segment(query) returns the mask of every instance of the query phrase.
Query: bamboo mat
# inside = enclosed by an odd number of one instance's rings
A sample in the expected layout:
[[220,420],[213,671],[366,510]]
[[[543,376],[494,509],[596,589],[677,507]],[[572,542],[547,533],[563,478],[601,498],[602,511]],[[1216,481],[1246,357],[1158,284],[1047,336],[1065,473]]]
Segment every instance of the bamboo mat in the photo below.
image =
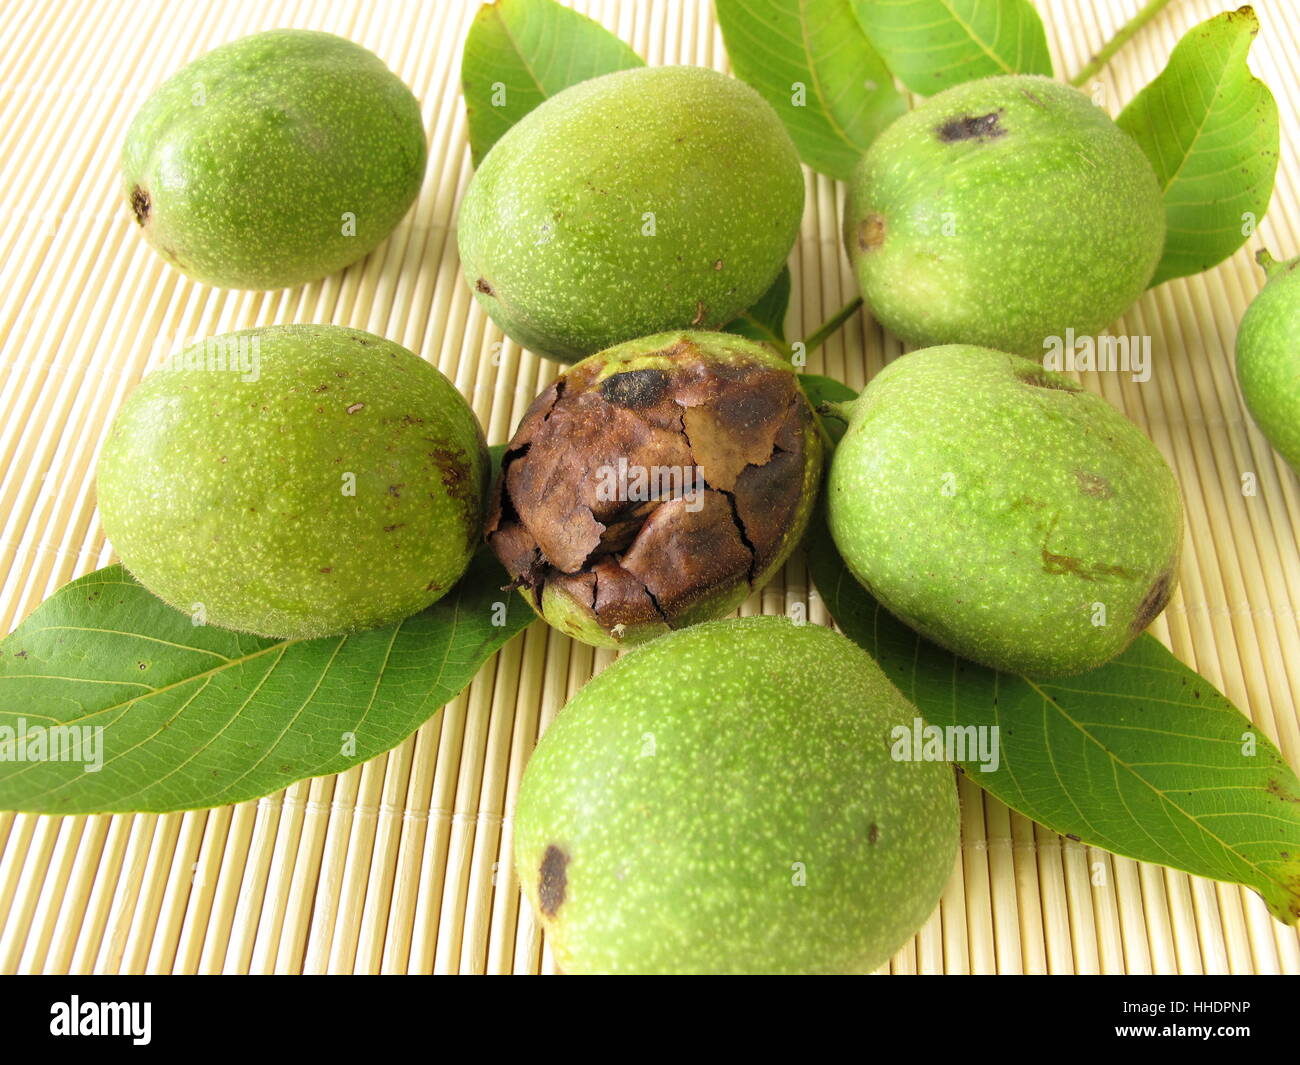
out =
[[[93,473],[99,442],[119,403],[144,372],[189,339],[274,322],[336,322],[386,335],[432,360],[471,400],[491,443],[499,443],[558,369],[506,341],[479,310],[459,277],[454,232],[457,203],[470,177],[458,55],[477,3],[392,0],[42,3],[7,0],[0,11],[0,553],[0,621],[7,632],[62,583],[112,561],[95,508]],[[547,972],[554,968],[510,870],[509,809],[535,738],[570,695],[611,659],[536,624],[486,665],[469,688],[400,747],[353,770],[238,806],[165,816],[49,817],[0,813],[0,972]],[[420,97],[430,144],[429,171],[413,212],[365,262],[316,284],[271,294],[205,288],[169,268],[139,239],[118,196],[117,154],[135,106],[166,76],[216,44],[279,25],[329,30],[372,48]],[[1270,214],[1246,247],[1210,274],[1170,283],[1145,296],[1116,331],[1153,337],[1153,377],[1140,386],[1124,375],[1092,374],[1086,380],[1146,429],[1172,464],[1186,496],[1189,529],[1178,594],[1153,631],[1231,697],[1300,767],[1300,550],[1300,487],[1246,417],[1231,372],[1235,323],[1262,282],[1252,252],[1264,244],[1280,257],[1300,253],[1300,90],[1294,81],[1300,14],[1291,0],[1258,0],[1263,29],[1250,61],[1280,101],[1283,159]],[[1300,972],[1300,941],[1248,891],[1112,856],[1041,829],[961,780],[964,846],[938,911],[888,966],[893,973]],[[807,210],[794,259],[790,337],[804,336],[856,294],[837,234],[843,188],[809,173]],[[693,0],[577,3],[655,63],[685,62],[728,69],[710,4]],[[1236,1],[1177,0],[1099,76],[1112,115],[1160,70],[1179,33]],[[1135,11],[1139,0],[1038,0],[1059,76],[1070,76]],[[860,388],[900,347],[859,314],[807,367]],[[741,613],[780,613],[805,602],[812,621],[828,620],[799,557]],[[1242,494],[1244,472],[1257,475],[1257,495]]]

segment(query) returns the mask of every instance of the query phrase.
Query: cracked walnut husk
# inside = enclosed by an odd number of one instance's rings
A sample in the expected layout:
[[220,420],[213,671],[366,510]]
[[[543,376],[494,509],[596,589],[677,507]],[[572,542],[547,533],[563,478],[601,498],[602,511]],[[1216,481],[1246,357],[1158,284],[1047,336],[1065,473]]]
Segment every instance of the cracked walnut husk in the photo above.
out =
[[814,415],[790,365],[753,342],[721,332],[673,332],[628,342],[587,358],[558,379],[530,406],[506,450],[487,525],[487,538],[517,586],[545,619],[571,636],[595,646],[630,646],[672,629],[726,615],[777,572],[803,534],[817,494],[823,445]]

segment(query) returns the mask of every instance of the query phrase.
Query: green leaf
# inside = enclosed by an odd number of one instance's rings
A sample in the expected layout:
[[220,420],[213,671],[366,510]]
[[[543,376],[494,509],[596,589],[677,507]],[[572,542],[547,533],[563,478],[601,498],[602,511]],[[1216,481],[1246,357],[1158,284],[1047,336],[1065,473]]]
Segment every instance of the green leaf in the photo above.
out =
[[[93,572],[61,588],[0,644],[0,808],[55,814],[183,810],[238,802],[267,794],[304,778],[339,772],[397,745],[468,684],[485,660],[536,617],[521,597],[501,590],[508,577],[485,547],[456,587],[427,610],[388,628],[307,641],[273,640],[192,623],[191,617],[162,603],[116,565]],[[74,726],[77,760],[51,760],[32,745],[53,726]],[[102,768],[86,771],[99,758]]]
[[[866,649],[932,726],[999,730],[998,768],[984,772],[979,754],[956,758],[969,777],[1002,802],[1056,832],[1134,859],[1156,862],[1205,877],[1244,884],[1259,893],[1277,918],[1292,924],[1300,917],[1300,782],[1273,744],[1207,682],[1146,633],[1112,663],[1080,676],[1038,681],[986,669],[930,644],[882,608],[846,569],[820,513],[814,520],[805,545],[812,579],[840,629]],[[853,392],[827,378],[803,378],[812,402],[852,400]]]
[[1228,257],[1244,243],[1266,211],[1270,201],[1279,154],[1278,109],[1269,88],[1250,73],[1246,58],[1260,23],[1249,6],[1213,17],[1188,31],[1176,45],[1163,72],[1129,103],[1116,122],[1135,137],[1152,163],[1164,192],[1167,224],[1166,247],[1150,285],[1204,271]]
[[1053,70],[1043,24],[1030,0],[852,0],[853,10],[864,31],[893,73],[912,91],[927,96],[957,84],[986,76],[1021,73],[1052,76]]
[[642,59],[626,44],[594,21],[552,0],[496,0],[479,8],[463,47],[461,77],[473,166],[477,167],[492,145],[516,122],[544,100],[566,88],[599,75],[645,65]]
[[834,178],[849,179],[856,163],[875,136],[907,108],[890,73],[854,19],[849,0],[716,0],[717,16],[731,63],[738,77],[752,85],[776,110],[806,164]]
[[722,327],[724,331],[743,336],[756,341],[770,344],[778,348],[782,353],[786,353],[784,326],[791,292],[791,277],[788,266],[782,268],[775,281],[752,307]]
[[[855,399],[857,395],[848,386],[837,380],[823,375],[811,374],[799,374],[800,382],[814,407],[822,403],[844,403]],[[842,434],[836,433],[836,439]]]
[[[856,398],[856,394],[845,385],[837,380],[822,375],[800,374],[799,380],[810,403],[815,410],[823,404],[842,404],[850,402]],[[832,443],[838,443],[846,428],[846,423],[836,415],[819,410],[823,424]]]

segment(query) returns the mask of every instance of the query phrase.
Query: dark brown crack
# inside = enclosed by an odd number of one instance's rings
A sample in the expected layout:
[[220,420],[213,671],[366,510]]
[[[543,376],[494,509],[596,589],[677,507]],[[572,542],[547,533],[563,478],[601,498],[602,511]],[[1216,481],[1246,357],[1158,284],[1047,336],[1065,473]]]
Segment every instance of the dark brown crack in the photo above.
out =
[[686,500],[679,498],[663,502],[646,521],[632,546],[621,558],[621,566],[641,582],[666,616],[671,617],[690,606],[712,590],[749,582],[754,550],[744,542],[734,519],[732,508],[724,493],[710,490],[702,494],[703,504],[698,510],[691,510]]
[[601,537],[598,553],[611,555],[620,554],[630,547],[651,513],[656,509],[661,499],[656,497],[641,504],[613,519],[606,525]]
[[1165,608],[1171,596],[1173,588],[1173,579],[1172,572],[1166,571],[1155,580],[1140,604],[1129,628],[1131,634],[1135,636],[1145,630]]
[[658,599],[649,588],[643,586],[645,594],[651,603],[652,607],[663,623],[667,625],[671,628],[671,621]]
[[538,885],[539,906],[543,915],[553,919],[566,899],[567,885],[567,866],[570,860],[569,855],[558,846],[552,844],[547,847],[539,868]]
[[475,288],[477,292],[489,296],[494,296],[494,290],[488,281],[483,277],[479,277],[475,283]]
[[634,624],[643,619],[646,602],[657,617],[667,624],[668,620],[655,596],[633,575],[612,559],[606,559],[596,564],[592,572],[595,588],[592,604],[593,613],[611,627]]
[[544,394],[549,394],[551,398],[550,404],[542,418],[543,421],[548,421],[555,404],[562,398],[567,383],[564,377],[559,377]]
[[[714,490],[724,496],[730,508],[737,535],[750,556],[749,561],[747,580],[752,588],[757,575],[757,567],[758,553],[748,536],[738,508],[735,492],[717,486]],[[682,413],[682,431],[693,454],[697,453],[688,431],[687,412]],[[771,466],[776,453],[775,439],[772,453],[763,467],[752,467],[747,465],[744,469],[757,468],[765,468]],[[711,435],[712,426],[700,425],[703,430]],[[705,478],[702,483],[706,488],[709,482]]]
[[151,198],[148,191],[137,185],[132,188],[129,199],[131,208],[137,224],[143,227],[149,219],[151,211]]
[[[753,574],[757,575],[767,569],[779,552],[782,530],[788,526],[789,516],[798,505],[802,492],[805,458],[801,447],[797,442],[792,449],[786,449],[779,435],[768,463],[748,465],[738,477],[732,494],[738,523],[747,542],[753,550]],[[781,433],[798,433],[802,423],[801,410],[793,404]]]
[[983,143],[1003,136],[1008,132],[1001,124],[1002,108],[987,114],[978,116],[964,115],[949,120],[936,127],[935,131],[939,140],[945,143],[950,143],[971,140]]
[[529,589],[538,603],[544,586],[590,612],[605,630],[648,622],[668,622],[702,599],[748,585],[781,551],[804,494],[805,435],[815,430],[793,374],[758,361],[713,359],[684,336],[660,350],[645,352],[657,365],[612,372],[598,360],[572,368],[530,406],[506,451],[487,523],[487,538],[517,587]]
[[758,554],[756,549],[747,534],[745,524],[739,511],[735,492],[720,492],[726,499],[730,507],[737,533],[744,547],[749,551],[750,557],[748,577],[748,581],[752,588],[756,579],[758,570],[757,566]]

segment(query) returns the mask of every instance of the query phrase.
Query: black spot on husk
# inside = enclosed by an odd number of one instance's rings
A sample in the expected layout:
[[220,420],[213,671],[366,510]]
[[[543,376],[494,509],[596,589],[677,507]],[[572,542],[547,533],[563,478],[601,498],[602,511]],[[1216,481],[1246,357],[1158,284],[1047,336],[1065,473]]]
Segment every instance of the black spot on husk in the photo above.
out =
[[553,844],[547,847],[539,869],[538,892],[540,908],[543,914],[548,917],[554,917],[565,900],[567,884],[566,869],[570,859],[562,849]]
[[1000,123],[1002,109],[981,116],[963,115],[949,120],[936,128],[936,134],[939,140],[945,143],[952,143],[970,140],[984,142],[1004,136],[1008,132]]
[[620,406],[636,409],[651,407],[660,401],[669,383],[668,373],[658,369],[642,369],[612,375],[601,384],[601,394],[606,401]]
[[132,211],[138,225],[144,226],[148,220],[151,208],[151,199],[148,192],[137,185],[132,188],[129,199]]
[[1167,572],[1160,575],[1153,584],[1140,604],[1130,627],[1130,632],[1136,634],[1143,632],[1165,608],[1172,593],[1173,587],[1172,574]]

